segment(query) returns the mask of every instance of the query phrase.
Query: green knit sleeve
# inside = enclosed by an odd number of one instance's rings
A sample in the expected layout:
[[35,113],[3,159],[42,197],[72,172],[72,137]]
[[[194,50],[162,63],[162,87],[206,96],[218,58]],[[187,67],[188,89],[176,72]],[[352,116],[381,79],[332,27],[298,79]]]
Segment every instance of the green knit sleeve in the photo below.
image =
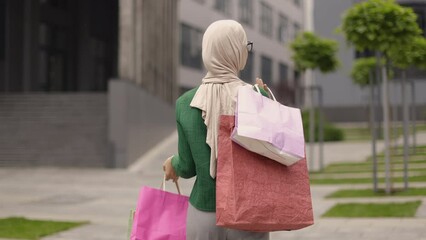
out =
[[[267,90],[266,92],[263,88],[259,87],[260,93],[264,96],[270,98],[269,93],[268,95]],[[257,91],[258,90],[254,87],[253,86],[253,90]]]
[[195,176],[196,174],[195,164],[192,155],[189,145],[182,127],[178,120],[177,124],[178,136],[178,154],[173,156],[172,161],[172,165],[177,175],[183,178],[190,178]]

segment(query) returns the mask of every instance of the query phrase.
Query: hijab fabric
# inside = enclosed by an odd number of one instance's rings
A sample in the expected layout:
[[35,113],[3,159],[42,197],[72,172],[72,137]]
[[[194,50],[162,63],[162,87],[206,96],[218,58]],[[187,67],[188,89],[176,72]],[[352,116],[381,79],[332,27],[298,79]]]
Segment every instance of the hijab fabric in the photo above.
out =
[[207,28],[203,36],[202,45],[202,58],[205,67],[208,71],[192,100],[190,106],[200,109],[207,129],[206,143],[211,147],[210,166],[210,174],[212,178],[216,178],[217,147],[219,120],[219,115],[234,115],[237,92],[239,87],[247,84],[238,78],[238,72],[244,68],[248,57],[247,42],[247,36],[242,26],[238,22],[231,20],[221,20],[213,23]]

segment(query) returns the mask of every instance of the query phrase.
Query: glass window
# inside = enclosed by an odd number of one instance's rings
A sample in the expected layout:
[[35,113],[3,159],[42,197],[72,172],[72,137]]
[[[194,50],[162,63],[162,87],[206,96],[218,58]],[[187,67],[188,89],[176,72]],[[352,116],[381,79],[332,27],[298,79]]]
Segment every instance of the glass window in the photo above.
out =
[[300,71],[296,70],[294,70],[293,75],[295,82],[298,82],[300,79]]
[[279,16],[278,34],[278,40],[281,42],[285,42],[288,32],[288,18],[285,16],[281,14]]
[[49,5],[52,7],[63,10],[67,10],[68,1],[66,0],[40,0],[40,3],[44,5],[44,4]]
[[185,24],[181,24],[181,49],[180,47],[181,52],[181,64],[185,66],[190,67],[197,69],[202,69],[202,59],[201,50],[202,38],[202,34],[201,30],[199,30]]
[[294,23],[293,27],[294,33],[294,38],[296,38],[299,33],[301,29],[299,24],[298,23]]
[[6,31],[5,33],[6,27],[5,29],[6,19],[6,13],[5,2],[4,0],[0,0],[0,61],[4,59],[5,59],[5,45],[6,41],[5,36],[6,38]]
[[240,78],[246,82],[252,82],[253,80],[253,70],[254,58],[254,54],[253,52],[249,52],[247,62],[245,67],[240,73]]
[[418,10],[414,12],[417,14],[418,17],[417,20],[419,26],[423,31],[425,38],[426,36],[426,8],[425,11],[422,11]]
[[301,0],[293,0],[294,4],[299,7],[301,6]]
[[225,14],[230,15],[230,0],[216,0],[215,3],[215,9]]
[[41,22],[39,26],[39,82],[37,86],[34,86],[34,90],[57,91],[66,90],[65,87],[67,59],[67,32],[62,28]]
[[272,20],[272,8],[267,4],[263,2],[261,4],[261,20],[261,33],[262,33],[267,36],[269,36],[271,37],[273,33],[272,28],[273,21]]
[[253,13],[253,4],[252,6],[253,1],[251,0],[240,0],[240,21],[248,25],[252,25],[253,23],[252,19]]
[[264,56],[262,56],[261,59],[261,77],[264,83],[271,85],[272,81],[272,59],[268,57]]
[[286,64],[282,63],[280,63],[279,66],[280,82],[285,83],[289,82],[288,81],[288,66]]

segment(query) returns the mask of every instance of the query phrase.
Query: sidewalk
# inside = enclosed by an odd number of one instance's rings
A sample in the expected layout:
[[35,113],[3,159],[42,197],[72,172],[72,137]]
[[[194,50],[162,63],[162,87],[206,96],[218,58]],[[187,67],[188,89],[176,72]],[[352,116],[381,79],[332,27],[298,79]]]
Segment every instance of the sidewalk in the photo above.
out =
[[[39,219],[90,221],[90,224],[43,239],[43,240],[118,240],[125,239],[129,214],[130,209],[135,207],[139,189],[141,185],[159,187],[162,179],[162,161],[176,151],[176,135],[172,135],[170,139],[165,141],[129,169],[74,169],[52,168],[0,168],[0,217],[21,216]],[[336,190],[343,188],[367,188],[371,185],[312,185],[311,189],[313,201],[315,218],[315,225],[302,230],[289,232],[277,232],[271,234],[271,239],[335,240],[356,240],[405,239],[426,240],[426,197],[410,197],[393,199],[397,201],[423,200],[423,204],[419,209],[417,217],[404,219],[397,218],[389,219],[345,219],[321,218],[319,217],[337,202],[356,201],[368,201],[381,202],[390,201],[385,198],[363,199],[325,199],[325,196]],[[370,153],[370,143],[342,143],[325,144],[325,164],[338,161],[347,161],[364,160]],[[184,194],[189,195],[194,179],[188,180],[181,179],[181,187]],[[422,133],[418,137],[418,144],[426,144],[426,134]],[[426,187],[426,184],[420,183],[410,185]]]

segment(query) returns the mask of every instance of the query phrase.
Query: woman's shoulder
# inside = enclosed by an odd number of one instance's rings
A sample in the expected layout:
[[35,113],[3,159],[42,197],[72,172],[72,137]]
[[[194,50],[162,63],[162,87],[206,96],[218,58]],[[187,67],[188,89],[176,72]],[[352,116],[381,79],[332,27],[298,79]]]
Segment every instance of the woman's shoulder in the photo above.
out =
[[198,89],[198,87],[195,87],[195,88],[188,90],[181,95],[177,100],[176,103],[178,105],[182,104],[189,105],[189,104],[192,100]]

